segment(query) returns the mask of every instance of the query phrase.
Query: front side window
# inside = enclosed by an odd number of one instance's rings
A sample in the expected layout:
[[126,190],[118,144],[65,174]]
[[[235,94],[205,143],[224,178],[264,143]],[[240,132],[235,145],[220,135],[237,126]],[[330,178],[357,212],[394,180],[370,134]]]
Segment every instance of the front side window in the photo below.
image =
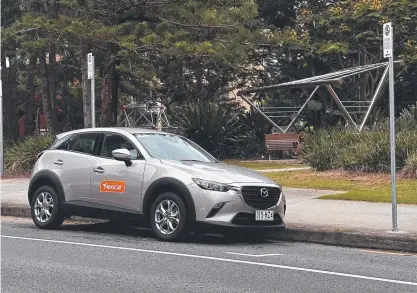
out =
[[114,150],[119,149],[126,149],[130,151],[131,153],[132,159],[135,160],[139,158],[140,157],[136,148],[129,140],[124,137],[120,135],[115,134],[111,134],[105,136],[102,149],[101,152],[101,156],[107,158],[113,158],[112,153]]
[[69,150],[72,151],[91,155],[95,155],[95,152],[96,146],[98,142],[99,134],[95,133],[84,133],[76,136],[72,142],[69,147]]
[[187,161],[212,162],[218,162],[216,159],[203,149],[193,142],[185,138],[176,135],[152,133],[148,134],[136,134],[135,136],[152,158],[155,158],[168,160]]
[[54,142],[50,147],[51,150],[67,150],[72,138],[75,136],[73,134],[69,134],[55,140]]

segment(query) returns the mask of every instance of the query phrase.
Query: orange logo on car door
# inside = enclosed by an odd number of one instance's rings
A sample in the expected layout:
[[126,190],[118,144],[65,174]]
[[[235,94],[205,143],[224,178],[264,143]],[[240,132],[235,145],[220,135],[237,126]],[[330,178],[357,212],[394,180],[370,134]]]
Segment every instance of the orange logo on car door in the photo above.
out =
[[112,181],[104,180],[106,181],[101,181],[100,186],[100,192],[111,192],[122,193],[125,191],[126,183],[123,181]]

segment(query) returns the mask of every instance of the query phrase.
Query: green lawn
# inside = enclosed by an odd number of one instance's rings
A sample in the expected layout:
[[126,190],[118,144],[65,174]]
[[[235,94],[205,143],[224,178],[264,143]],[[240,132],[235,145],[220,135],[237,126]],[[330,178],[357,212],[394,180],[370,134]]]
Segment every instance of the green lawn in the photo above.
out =
[[[264,174],[278,183],[284,186],[290,187],[335,190],[345,191],[347,193],[325,196],[321,199],[331,199],[376,202],[391,202],[391,191],[390,176],[386,174],[354,174],[343,172],[323,172],[303,171],[284,172],[266,173]],[[398,203],[409,204],[417,204],[417,180],[397,179],[397,197]]]
[[270,162],[266,161],[266,162],[255,161],[249,162],[251,161],[226,160],[228,161],[224,161],[224,163],[235,165],[255,170],[277,169],[294,168],[306,167],[308,166],[302,164],[284,163]]

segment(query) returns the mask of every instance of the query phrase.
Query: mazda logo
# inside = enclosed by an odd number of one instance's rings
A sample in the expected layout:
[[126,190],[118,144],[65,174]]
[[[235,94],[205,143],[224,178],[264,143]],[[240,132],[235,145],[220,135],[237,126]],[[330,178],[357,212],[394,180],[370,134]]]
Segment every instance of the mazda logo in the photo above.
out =
[[264,198],[269,196],[269,193],[267,188],[262,188],[260,191],[260,192],[261,197],[265,197]]

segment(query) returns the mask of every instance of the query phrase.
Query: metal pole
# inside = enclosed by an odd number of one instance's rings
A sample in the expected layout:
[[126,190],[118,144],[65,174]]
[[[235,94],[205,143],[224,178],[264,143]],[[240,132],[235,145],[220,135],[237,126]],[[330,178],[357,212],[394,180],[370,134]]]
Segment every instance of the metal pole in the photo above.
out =
[[395,115],[394,78],[394,58],[392,54],[389,60],[389,94],[390,116],[390,139],[391,161],[391,173],[392,195],[392,232],[398,232],[397,213],[397,205],[396,182],[396,144]]
[[300,109],[299,110],[294,118],[292,119],[290,123],[287,127],[285,131],[286,134],[289,130],[294,124],[296,120],[300,115],[301,113],[307,105],[308,103],[314,96],[320,87],[321,86],[317,86],[307,99]]
[[366,114],[361,125],[359,129],[359,132],[361,132],[364,128],[369,117],[374,107],[382,89],[387,79],[390,66],[388,65],[384,71],[384,72],[379,83],[372,99],[372,100],[371,104],[370,104]]
[[251,88],[244,90],[239,91],[237,94],[238,96],[242,96],[243,94],[247,94],[259,92],[276,89],[287,88],[311,87],[313,86],[324,85],[332,84],[341,85],[343,84],[343,80],[342,78],[338,78],[338,79],[314,80],[309,81],[303,80],[295,82],[291,82],[274,85],[266,86],[258,88]]
[[348,123],[355,128],[358,132],[359,130],[356,124],[343,104],[340,100],[338,96],[332,87],[333,86],[327,85],[326,87],[336,103],[341,111]]
[[4,174],[4,170],[3,151],[3,138],[4,140],[3,133],[3,106],[2,102],[3,98],[2,92],[2,88],[1,69],[1,62],[0,64],[0,176],[1,178]]
[[96,126],[96,122],[95,103],[95,58],[93,54],[92,59],[92,69],[91,88],[91,106],[92,128],[95,128]]
[[253,108],[260,114],[269,122],[275,127],[279,129],[282,132],[280,133],[285,133],[285,131],[272,120],[266,115],[253,103],[247,98],[243,95],[241,95],[242,100],[243,99]]
[[394,75],[394,45],[393,47],[394,40],[394,36],[392,22],[387,23],[383,24],[383,52],[384,58],[389,58],[389,99],[390,121],[390,148],[391,168],[392,202],[392,232],[398,232],[397,213],[397,205],[396,182],[396,140],[395,117]]
[[[2,141],[4,140],[3,133],[3,104],[2,102],[3,98],[2,89],[2,85],[1,68],[2,70],[1,61],[1,57],[0,58],[0,176],[1,178],[4,174],[4,170],[3,151],[3,146],[4,142]],[[0,9],[2,12],[2,6],[0,1]],[[1,35],[2,31],[0,28],[0,41],[1,39]],[[0,56],[1,56],[1,43],[0,45]],[[0,23],[1,21],[1,14],[0,16]]]

